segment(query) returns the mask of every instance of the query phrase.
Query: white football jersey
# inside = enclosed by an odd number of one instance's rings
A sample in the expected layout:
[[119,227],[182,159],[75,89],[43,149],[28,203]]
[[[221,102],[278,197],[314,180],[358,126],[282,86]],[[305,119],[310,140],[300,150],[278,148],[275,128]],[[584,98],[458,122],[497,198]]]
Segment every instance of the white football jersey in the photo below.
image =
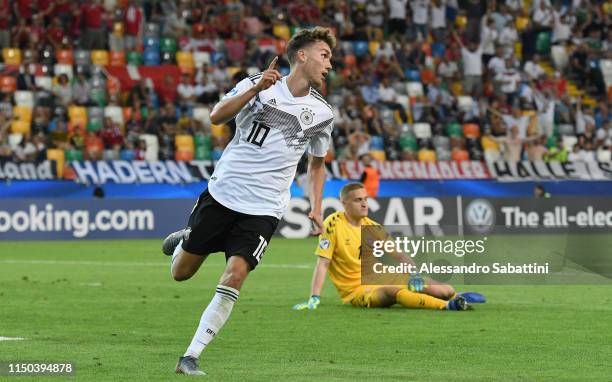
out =
[[[288,207],[290,196],[290,187],[295,175],[298,162],[308,146],[310,154],[316,157],[324,157],[330,144],[333,125],[333,113],[331,107],[316,90],[311,88],[310,93],[303,97],[294,97],[287,86],[286,76],[253,98],[236,116],[237,129],[234,137],[225,149],[213,172],[208,185],[209,192],[219,203],[232,210],[251,215],[262,215],[273,216],[280,219]],[[247,90],[256,84],[261,77],[262,72],[241,80],[223,99],[235,96]]]

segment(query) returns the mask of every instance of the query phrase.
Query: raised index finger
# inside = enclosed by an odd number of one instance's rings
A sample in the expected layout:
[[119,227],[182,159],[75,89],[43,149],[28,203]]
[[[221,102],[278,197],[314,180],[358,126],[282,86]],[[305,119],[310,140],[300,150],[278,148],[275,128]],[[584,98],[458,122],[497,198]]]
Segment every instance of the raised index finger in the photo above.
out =
[[275,57],[270,64],[268,70],[274,70],[274,69],[276,65],[277,59],[278,61],[278,56],[275,56]]

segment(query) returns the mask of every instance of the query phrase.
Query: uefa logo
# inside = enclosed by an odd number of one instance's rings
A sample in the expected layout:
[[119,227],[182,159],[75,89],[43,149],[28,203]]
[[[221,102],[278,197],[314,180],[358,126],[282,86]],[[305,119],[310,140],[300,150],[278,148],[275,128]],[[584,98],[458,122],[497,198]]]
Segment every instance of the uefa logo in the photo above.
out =
[[469,203],[465,211],[465,220],[474,232],[482,234],[490,232],[495,224],[495,211],[490,202],[484,199],[475,199]]

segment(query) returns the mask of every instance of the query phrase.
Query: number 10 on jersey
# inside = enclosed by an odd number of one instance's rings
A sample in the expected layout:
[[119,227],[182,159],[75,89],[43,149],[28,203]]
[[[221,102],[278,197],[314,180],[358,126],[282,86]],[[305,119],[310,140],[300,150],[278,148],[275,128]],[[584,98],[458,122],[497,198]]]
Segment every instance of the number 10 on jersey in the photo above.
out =
[[262,146],[270,130],[270,128],[259,122],[254,122],[251,130],[246,140],[251,143],[256,145],[260,147]]

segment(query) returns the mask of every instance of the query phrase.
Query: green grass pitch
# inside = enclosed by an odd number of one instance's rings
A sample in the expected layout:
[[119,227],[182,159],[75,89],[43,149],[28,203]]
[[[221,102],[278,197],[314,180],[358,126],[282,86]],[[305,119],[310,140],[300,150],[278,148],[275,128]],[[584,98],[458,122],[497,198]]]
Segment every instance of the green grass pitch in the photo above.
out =
[[[612,381],[612,321],[611,286],[491,286],[470,288],[487,295],[488,303],[470,312],[419,311],[398,308],[369,310],[343,306],[329,280],[325,284],[321,307],[316,311],[293,312],[290,306],[307,298],[314,259],[315,239],[291,240],[275,238],[272,242],[260,267],[249,277],[228,323],[204,353],[201,363],[210,380],[219,381],[355,381],[359,380],[468,381]],[[179,283],[172,280],[169,273],[169,259],[160,254],[160,241],[125,241],[21,242],[0,242],[0,337],[26,337],[24,341],[0,341],[0,361],[70,361],[76,365],[76,376],[70,380],[111,381],[160,381],[183,380],[187,377],[173,375],[175,362],[188,345],[204,308],[212,296],[224,263],[222,255],[212,255],[192,280]],[[39,380],[32,377],[21,377],[18,381]],[[18,380],[1,375],[0,380]]]

